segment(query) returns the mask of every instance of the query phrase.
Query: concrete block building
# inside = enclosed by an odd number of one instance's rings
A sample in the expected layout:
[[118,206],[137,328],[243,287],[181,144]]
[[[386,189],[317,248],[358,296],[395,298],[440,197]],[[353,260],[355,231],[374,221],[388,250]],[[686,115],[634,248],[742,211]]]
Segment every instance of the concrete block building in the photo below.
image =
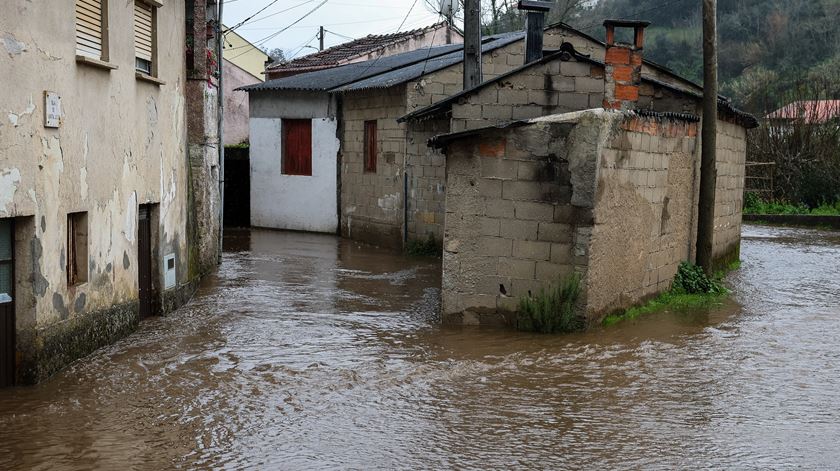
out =
[[[443,266],[443,317],[453,323],[512,323],[520,298],[557,284],[562,278],[578,272],[583,278],[583,294],[579,313],[591,323],[616,310],[627,308],[668,289],[680,262],[694,259],[699,188],[700,143],[698,137],[700,99],[695,93],[639,74],[641,42],[631,45],[608,43],[605,64],[577,52],[569,43],[554,54],[415,114],[415,118],[446,111],[456,132],[436,137],[431,143],[446,150],[446,207]],[[757,126],[756,119],[719,100],[715,226],[713,256],[719,265],[738,259],[747,129]],[[607,26],[645,27],[645,23],[608,22]],[[518,100],[506,97],[525,92],[529,97]],[[592,110],[571,111],[586,103]]]

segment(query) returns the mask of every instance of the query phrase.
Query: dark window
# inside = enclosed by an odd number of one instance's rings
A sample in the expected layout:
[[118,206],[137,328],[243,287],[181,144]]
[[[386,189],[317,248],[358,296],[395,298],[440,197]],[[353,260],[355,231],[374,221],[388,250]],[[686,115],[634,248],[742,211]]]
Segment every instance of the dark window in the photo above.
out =
[[364,171],[366,172],[375,173],[377,169],[377,121],[374,120],[370,121],[365,121],[364,126]]
[[283,119],[282,124],[283,152],[281,157],[282,159],[282,173],[286,175],[312,176],[312,153],[311,120],[307,119]]
[[66,264],[67,272],[68,285],[75,285],[87,282],[88,278],[88,221],[86,212],[68,214],[67,221],[67,260]]
[[13,262],[13,241],[12,219],[0,219],[0,303],[9,302],[12,296],[14,283],[13,276],[14,271]]

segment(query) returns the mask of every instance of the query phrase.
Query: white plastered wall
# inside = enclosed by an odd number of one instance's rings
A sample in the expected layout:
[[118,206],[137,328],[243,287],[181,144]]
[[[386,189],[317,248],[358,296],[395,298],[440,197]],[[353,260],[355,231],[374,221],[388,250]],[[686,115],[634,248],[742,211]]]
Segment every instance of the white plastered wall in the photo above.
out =
[[332,233],[336,232],[338,224],[337,207],[337,171],[336,160],[339,144],[336,134],[338,124],[334,118],[317,118],[312,120],[312,176],[282,175],[282,118],[254,118],[250,120],[251,200],[251,222],[252,226],[280,229]]

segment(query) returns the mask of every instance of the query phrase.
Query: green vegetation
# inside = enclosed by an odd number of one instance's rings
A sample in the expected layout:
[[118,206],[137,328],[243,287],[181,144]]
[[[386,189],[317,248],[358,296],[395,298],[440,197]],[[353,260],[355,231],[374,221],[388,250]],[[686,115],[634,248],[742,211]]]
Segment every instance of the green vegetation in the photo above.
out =
[[[712,277],[707,276],[701,268],[689,262],[682,262],[674,279],[671,289],[645,304],[612,314],[603,320],[603,326],[609,326],[625,320],[635,319],[643,315],[665,310],[680,311],[695,309],[708,308],[720,302],[729,292],[723,285],[721,281],[726,272],[720,272]],[[732,270],[740,267],[740,260],[727,265],[727,270]]]
[[441,243],[430,234],[426,240],[417,239],[409,240],[406,246],[405,252],[411,256],[440,256],[442,252],[441,247]]
[[550,333],[573,332],[582,330],[585,326],[584,320],[575,313],[575,305],[580,295],[581,287],[581,280],[578,273],[559,281],[558,285],[548,290],[543,289],[535,296],[525,296],[520,299],[517,322],[517,329],[524,331],[543,333]]
[[766,202],[753,193],[746,193],[745,197],[744,214],[759,215],[804,215],[827,216],[840,216],[840,201],[830,204],[824,203],[818,206],[811,208],[804,204],[794,204],[783,202]]
[[244,143],[224,145],[226,149],[248,149],[250,144],[246,142],[242,142]]

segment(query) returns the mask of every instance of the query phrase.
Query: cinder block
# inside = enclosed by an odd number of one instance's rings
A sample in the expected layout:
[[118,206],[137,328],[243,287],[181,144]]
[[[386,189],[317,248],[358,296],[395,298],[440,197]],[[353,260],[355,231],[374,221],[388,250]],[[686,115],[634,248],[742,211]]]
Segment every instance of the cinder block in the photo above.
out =
[[[535,275],[535,261],[529,260],[523,260],[504,257],[506,258],[499,258],[498,275],[510,278],[529,279],[533,279]],[[508,290],[511,287],[507,286]]]
[[535,221],[527,221],[516,219],[507,219],[501,221],[500,232],[500,236],[506,238],[517,240],[537,240],[538,236],[538,223]]
[[572,274],[574,270],[572,266],[540,261],[536,263],[535,279],[551,283],[557,283],[562,279]]
[[604,81],[600,79],[596,79],[586,76],[584,77],[575,77],[575,91],[579,93],[602,92],[604,91]]
[[502,197],[505,199],[519,201],[538,201],[542,199],[543,193],[542,189],[539,183],[526,181],[511,180],[503,181],[502,192]]
[[587,109],[589,105],[589,95],[584,93],[561,93],[558,97],[558,107],[563,110],[576,111]]
[[478,249],[481,256],[498,257],[509,257],[512,253],[512,242],[510,239],[506,239],[495,237],[483,237],[479,240]]
[[513,240],[513,255],[515,258],[531,260],[549,260],[551,244],[546,242],[527,241],[519,240]]
[[499,158],[480,158],[481,172],[481,176],[484,178],[494,178],[508,180],[515,178],[517,173],[516,166],[517,162]]
[[514,203],[515,209],[515,217],[518,219],[544,221],[552,221],[554,216],[554,205],[547,203],[543,203],[522,201],[518,201]]
[[559,243],[570,243],[573,239],[573,231],[572,226],[566,224],[562,224],[546,222],[540,222],[538,232],[538,240]]
[[566,76],[577,77],[582,77],[590,75],[590,66],[588,63],[572,61],[562,62],[560,66],[560,70],[562,75]]
[[573,261],[573,246],[569,243],[555,243],[551,245],[550,262],[557,264],[566,264],[570,265]]
[[515,214],[514,206],[514,202],[505,200],[489,199],[485,201],[485,215],[489,217],[502,218],[514,218]]
[[478,187],[479,195],[490,198],[502,198],[502,180],[496,179],[480,178],[477,183]]
[[483,236],[487,236],[498,237],[500,234],[500,220],[495,218],[486,217],[482,217],[479,222],[480,226],[480,234]]

